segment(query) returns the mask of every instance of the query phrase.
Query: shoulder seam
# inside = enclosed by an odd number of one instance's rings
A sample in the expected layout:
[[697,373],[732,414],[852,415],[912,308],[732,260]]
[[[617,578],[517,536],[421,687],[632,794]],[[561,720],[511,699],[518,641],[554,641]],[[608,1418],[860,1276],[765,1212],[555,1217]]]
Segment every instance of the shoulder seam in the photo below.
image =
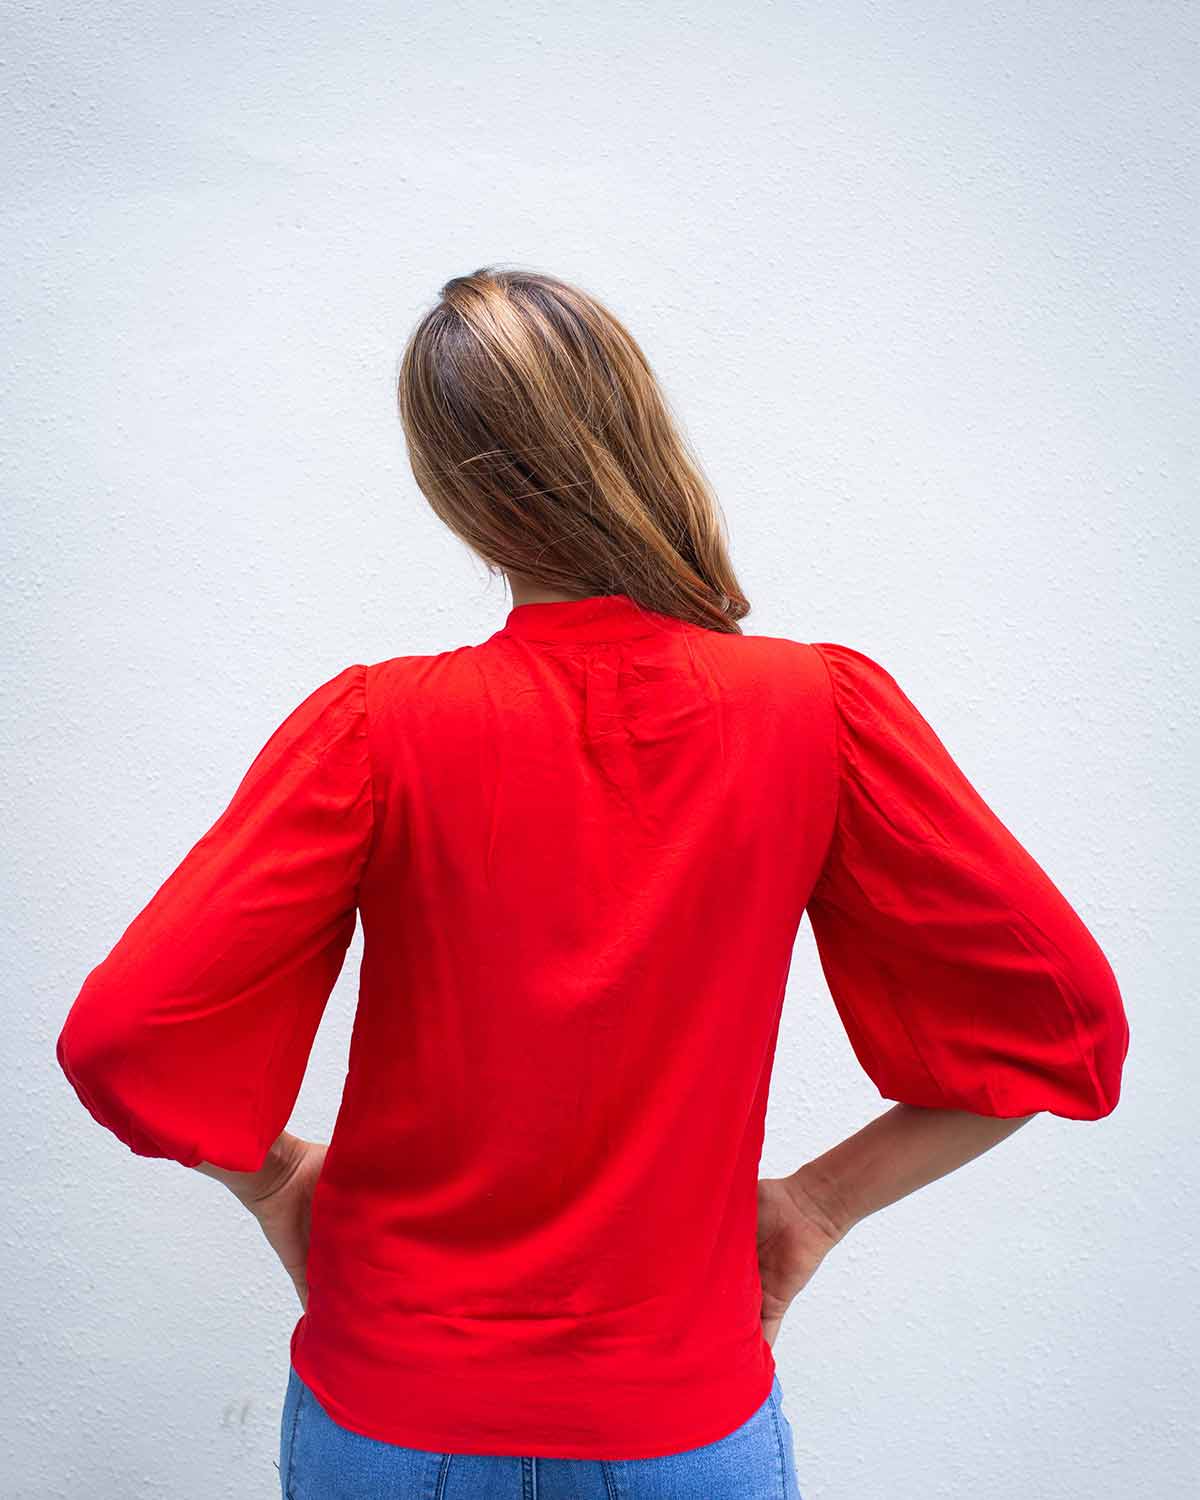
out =
[[368,800],[370,816],[370,828],[363,860],[356,886],[360,884],[373,856],[378,832],[375,803],[375,786],[374,763],[371,747],[370,718],[368,702],[368,680],[370,669],[369,664],[361,664],[361,686],[363,727],[367,774]]
[[829,685],[831,712],[833,723],[834,765],[835,786],[834,813],[829,839],[813,884],[813,891],[819,885],[832,856],[833,848],[840,827],[842,800],[842,787],[844,756],[843,752],[841,719],[839,700],[834,676],[824,653],[816,643],[809,642],[810,646],[820,661]]

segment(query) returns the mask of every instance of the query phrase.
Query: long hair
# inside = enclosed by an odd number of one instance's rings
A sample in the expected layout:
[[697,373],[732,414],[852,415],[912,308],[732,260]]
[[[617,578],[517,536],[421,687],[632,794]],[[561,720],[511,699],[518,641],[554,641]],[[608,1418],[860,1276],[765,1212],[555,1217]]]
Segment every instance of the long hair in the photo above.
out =
[[422,316],[402,353],[397,401],[415,481],[435,512],[491,570],[508,569],[557,592],[581,596],[622,592],[644,607],[716,630],[735,632],[750,607],[734,577],[718,503],[671,414],[654,374],[633,336],[613,314],[585,292],[550,275],[485,267],[445,282],[436,305]]

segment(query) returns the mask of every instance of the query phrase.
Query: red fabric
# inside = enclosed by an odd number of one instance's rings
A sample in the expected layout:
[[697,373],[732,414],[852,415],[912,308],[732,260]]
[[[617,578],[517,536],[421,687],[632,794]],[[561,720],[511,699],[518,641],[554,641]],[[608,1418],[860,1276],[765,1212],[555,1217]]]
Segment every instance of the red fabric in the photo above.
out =
[[1071,906],[985,804],[886,669],[849,646],[710,631],[644,610],[622,594],[515,606],[500,629],[475,646],[346,667],[292,710],[259,753],[224,811],[87,977],[58,1038],[57,1058],[87,1108],[136,1154],[255,1170],[289,1118],[317,1027],[360,912],[365,942],[344,1098],[313,1204],[308,1308],[292,1331],[291,1359],[335,1421],[377,1439],[436,1451],[617,1459],[676,1453],[726,1436],[767,1398],[775,1363],[762,1334],[755,1244],[756,1186],[776,1037],[794,941],[806,907],[835,1004],[858,1060],[886,1099],[993,1114],[1098,1119],[1116,1106],[1129,1035],[1121,997],[1107,960]]

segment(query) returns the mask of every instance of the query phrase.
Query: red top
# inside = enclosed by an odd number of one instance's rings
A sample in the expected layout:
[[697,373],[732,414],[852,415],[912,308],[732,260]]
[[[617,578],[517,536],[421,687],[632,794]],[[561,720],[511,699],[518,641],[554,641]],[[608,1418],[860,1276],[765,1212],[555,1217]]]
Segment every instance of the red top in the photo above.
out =
[[767,1398],[775,1364],[761,1330],[756,1246],[757,1178],[777,1032],[795,936],[806,908],[832,996],[857,1058],[885,1099],[1007,1117],[1040,1111],[1093,1121],[1116,1107],[1129,1031],[1111,966],[1073,908],[967,781],[927,723],[884,667],[849,646],[711,631],[645,610],[619,594],[513,606],[503,626],[478,645],[345,667],[291,710],[252,763],[226,808],[86,979],[57,1042],[57,1058],[86,1107],[136,1154],[253,1171],[288,1122],[318,1025],[360,912],[365,939],[344,1097],[313,1203],[307,1307],[291,1335],[291,1360],[337,1423],[376,1439],[441,1452],[621,1459],[677,1453],[727,1436]]

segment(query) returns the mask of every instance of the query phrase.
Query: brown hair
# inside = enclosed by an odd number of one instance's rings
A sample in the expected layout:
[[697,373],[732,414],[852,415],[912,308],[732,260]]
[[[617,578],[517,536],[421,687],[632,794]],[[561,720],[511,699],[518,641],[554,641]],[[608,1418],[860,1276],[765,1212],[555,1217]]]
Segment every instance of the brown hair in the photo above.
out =
[[582,595],[625,593],[644,607],[717,630],[736,632],[749,607],[732,571],[719,504],[676,425],[646,357],[623,324],[590,295],[552,276],[486,267],[445,282],[438,303],[423,315],[403,351],[397,400],[415,480],[436,513],[494,572],[503,567],[558,592]]

